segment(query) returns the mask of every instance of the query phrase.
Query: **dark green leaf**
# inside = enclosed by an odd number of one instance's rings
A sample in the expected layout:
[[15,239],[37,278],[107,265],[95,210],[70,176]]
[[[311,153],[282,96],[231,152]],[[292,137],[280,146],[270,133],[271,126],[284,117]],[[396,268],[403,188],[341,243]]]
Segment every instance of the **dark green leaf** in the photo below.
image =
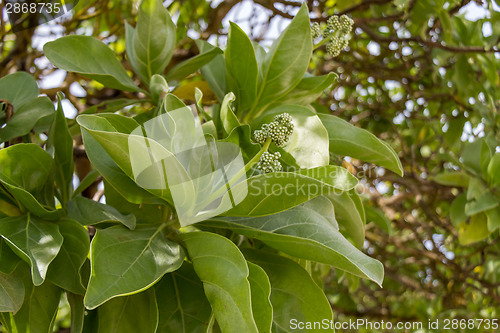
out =
[[228,41],[225,51],[225,63],[227,79],[227,87],[228,91],[233,92],[236,97],[236,111],[239,115],[244,111],[249,109],[255,101],[257,91],[258,67],[252,43],[244,31],[234,23],[230,22]]
[[[225,62],[224,58],[222,54],[219,54],[214,57],[212,61],[205,65],[201,68],[201,72],[204,78],[206,79],[215,95],[221,103],[226,92],[226,83]],[[205,41],[201,40],[195,40],[201,54],[202,53],[208,52],[216,47]]]
[[115,298],[108,301],[99,307],[98,311],[99,323],[99,328],[97,333],[108,333],[112,332],[129,333],[155,333],[158,323],[158,309],[155,296],[154,287],[134,295],[124,296]]
[[403,168],[397,155],[393,149],[387,144],[376,137],[368,131],[358,128],[335,116],[323,114],[318,114],[328,132],[330,143],[330,151],[336,154],[349,156],[384,167],[402,176],[403,174]]
[[146,289],[159,280],[165,273],[174,271],[180,267],[184,258],[184,252],[178,244],[166,238],[162,233],[164,225],[159,227],[139,227],[132,231],[120,226],[111,227],[104,230],[98,230],[91,244],[91,259],[92,271],[85,299],[85,306],[89,309],[93,309],[114,297],[133,294]]
[[16,254],[31,265],[33,283],[37,286],[42,284],[44,280],[50,263],[54,260],[60,249],[63,242],[63,238],[56,224],[43,221],[29,214],[23,216],[15,217],[11,217],[0,219],[0,235],[7,241],[9,245]]
[[180,63],[173,68],[167,73],[166,78],[168,80],[178,80],[182,79],[195,72],[201,68],[208,63],[218,55],[223,52],[218,48],[215,48],[199,54],[191,58]]
[[291,172],[275,172],[256,176],[249,178],[245,184],[237,184],[233,189],[234,192],[242,191],[244,188],[248,188],[248,193],[244,200],[231,210],[227,211],[224,215],[235,216],[257,216],[268,215],[280,212],[286,210],[323,194],[327,194],[337,190],[343,191],[347,191],[351,189],[358,183],[357,179],[345,169],[337,166],[330,165],[328,166],[301,170],[295,173]]
[[134,83],[120,63],[111,49],[98,39],[89,36],[77,35],[70,35],[59,38],[54,41],[46,43],[43,48],[45,56],[55,65],[61,69],[82,74],[101,83],[105,86],[121,90],[130,91],[138,91],[140,90]]
[[[324,293],[316,284],[305,270],[299,265],[290,259],[270,253],[253,250],[247,250],[244,252],[247,259],[263,268],[269,278],[271,286],[271,301],[274,310],[273,317],[273,332],[281,333],[284,332],[297,332],[297,327],[293,328],[293,318],[298,322],[321,322],[324,320],[333,321],[333,314],[329,303]],[[333,330],[323,329],[308,329],[307,332],[333,332]]]
[[179,332],[190,333],[205,333],[206,331],[212,310],[204,292],[203,285],[190,263],[184,262],[182,266],[174,272],[165,275],[155,287],[159,313],[159,323],[157,333],[163,333]]
[[39,120],[43,117],[54,114],[54,107],[51,101],[48,97],[40,97],[24,103],[19,109],[14,109],[14,114],[7,123],[5,127],[0,128],[0,142],[8,141],[8,140],[28,134]]
[[70,305],[71,311],[71,333],[82,333],[83,329],[85,313],[85,309],[83,301],[84,298],[83,295],[79,295],[68,292],[67,294],[67,298]]
[[56,285],[72,293],[84,295],[85,289],[80,278],[80,270],[87,258],[90,246],[90,240],[88,232],[82,225],[75,221],[65,219],[58,222],[59,231],[64,239],[62,246],[57,256],[51,264],[47,273],[47,279]]
[[25,295],[25,291],[23,281],[18,272],[16,271],[9,274],[5,274],[0,272],[0,312],[11,312],[16,313],[21,307],[24,300]]
[[365,205],[366,218],[367,222],[373,222],[383,230],[387,232],[390,236],[393,232],[393,228],[392,230],[391,222],[385,214],[380,210],[370,206]]
[[319,76],[305,76],[293,90],[285,96],[276,103],[283,104],[298,104],[307,105],[317,101],[319,97],[323,94],[326,89],[331,86],[334,81],[338,76],[334,73],[330,73],[325,75]]
[[367,256],[354,247],[351,243],[342,236],[334,216],[333,206],[329,200],[322,196],[299,206],[277,214],[261,217],[226,217],[214,218],[204,224],[214,227],[230,229],[242,235],[260,240],[272,247],[293,256],[329,264],[358,276],[369,279],[381,285],[384,273],[382,264],[378,261]]
[[168,10],[163,5],[162,1],[158,0],[144,0],[139,5],[137,25],[135,30],[126,23],[126,50],[128,58],[134,70],[146,84],[149,84],[150,78],[155,74],[162,74],[170,61],[174,51],[176,43],[176,28],[170,17]]
[[135,216],[131,214],[127,215],[124,215],[111,206],[97,202],[93,200],[79,196],[68,202],[68,217],[79,222],[81,225],[97,225],[103,223],[117,222],[122,224],[133,231],[136,225],[136,220]]
[[258,332],[252,313],[250,286],[248,279],[249,271],[244,257],[236,246],[226,238],[216,234],[205,232],[189,232],[181,236],[186,245],[188,253],[197,274],[203,283],[206,295],[212,307],[218,324],[223,332],[230,332],[237,328],[242,332]]
[[62,96],[58,96],[58,107],[55,114],[54,121],[50,129],[47,142],[47,150],[52,156],[54,160],[55,170],[55,180],[60,192],[61,196],[60,200],[63,205],[68,201],[73,191],[73,182],[72,184],[74,167],[73,158],[73,140],[69,132],[66,119],[64,115],[61,103]]
[[272,305],[270,300],[271,288],[268,276],[262,268],[257,265],[250,262],[247,262],[249,270],[249,275],[248,279],[250,283],[252,304],[252,309],[257,326],[260,333],[271,332],[273,313]]
[[307,6],[304,4],[290,24],[273,43],[262,64],[262,80],[257,100],[260,107],[261,108],[292,90],[301,80],[309,65],[312,52],[312,42],[309,17]]
[[[333,203],[335,215],[341,230],[345,236],[353,240],[355,245],[359,248],[363,246],[365,235],[365,223],[362,214],[358,209],[351,195],[347,192],[340,193],[333,193],[325,196]],[[353,196],[358,194],[352,194]]]
[[19,71],[1,78],[0,79],[0,99],[6,99],[13,107],[15,112],[24,104],[38,97],[39,91],[36,81],[33,76],[26,72]]
[[0,272],[6,274],[12,273],[21,260],[10,248],[6,241],[0,236]]

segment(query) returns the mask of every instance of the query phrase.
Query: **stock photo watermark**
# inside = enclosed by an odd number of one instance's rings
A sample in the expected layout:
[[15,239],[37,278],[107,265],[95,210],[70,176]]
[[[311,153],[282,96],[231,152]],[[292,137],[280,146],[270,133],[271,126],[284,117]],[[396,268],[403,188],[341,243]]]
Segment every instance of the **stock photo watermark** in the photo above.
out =
[[12,31],[15,32],[36,27],[60,17],[65,14],[70,13],[73,8],[78,4],[79,0],[3,0],[1,20],[5,19],[10,23]]

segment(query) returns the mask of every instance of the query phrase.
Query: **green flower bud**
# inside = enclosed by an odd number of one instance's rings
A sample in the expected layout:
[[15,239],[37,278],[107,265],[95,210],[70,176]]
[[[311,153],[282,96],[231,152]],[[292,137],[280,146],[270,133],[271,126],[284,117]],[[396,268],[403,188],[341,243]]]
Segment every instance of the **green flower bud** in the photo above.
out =
[[314,22],[311,29],[312,38],[315,39],[319,37],[320,37],[321,33],[321,29],[319,24],[318,22]]
[[274,172],[278,171],[282,171],[282,166],[279,161],[279,159],[281,156],[279,152],[277,152],[273,154],[268,152],[264,152],[261,157],[258,163],[256,168],[261,172],[266,173]]
[[288,113],[284,113],[274,117],[273,121],[271,123],[262,125],[261,130],[254,131],[254,137],[256,141],[262,144],[269,138],[279,147],[283,146],[289,139],[290,136],[293,132],[294,124],[293,126],[292,117]]

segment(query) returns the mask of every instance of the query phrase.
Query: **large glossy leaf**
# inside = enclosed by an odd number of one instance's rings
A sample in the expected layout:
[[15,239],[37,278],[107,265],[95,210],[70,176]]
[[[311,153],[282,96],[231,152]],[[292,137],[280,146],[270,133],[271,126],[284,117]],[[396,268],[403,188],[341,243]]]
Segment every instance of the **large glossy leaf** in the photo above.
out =
[[312,42],[309,17],[308,12],[307,5],[304,4],[290,24],[273,43],[262,64],[262,80],[260,90],[258,96],[258,105],[262,107],[270,103],[275,99],[285,94],[295,88],[302,78],[308,67],[312,52]]
[[163,5],[162,1],[158,0],[143,0],[139,6],[137,25],[135,30],[126,23],[126,50],[128,58],[135,71],[147,85],[151,78],[154,74],[162,74],[172,57],[176,42],[176,28],[170,17],[168,10]]
[[122,224],[133,231],[136,225],[136,220],[135,216],[131,214],[127,215],[123,215],[113,207],[106,204],[103,204],[84,197],[78,196],[68,202],[68,217],[79,222],[81,225],[97,225],[103,223],[110,223],[117,222]]
[[192,265],[188,262],[184,262],[182,266],[174,272],[165,275],[155,286],[159,315],[158,333],[184,332],[185,333],[205,333],[212,312],[210,304],[206,298],[201,280],[197,276]]
[[0,128],[0,142],[8,141],[14,138],[28,134],[33,128],[39,119],[54,113],[54,107],[51,101],[48,97],[39,97],[22,104],[22,106],[14,110],[13,115],[7,123],[5,127]]
[[155,203],[160,204],[165,202],[137,185],[130,177],[125,174],[107,153],[105,149],[101,146],[97,140],[93,138],[88,131],[82,129],[82,136],[88,158],[94,166],[108,183],[128,201],[135,204],[150,203]]
[[319,197],[299,206],[277,214],[261,217],[223,217],[215,218],[203,224],[219,228],[226,228],[251,238],[259,239],[270,246],[288,254],[297,257],[325,263],[349,272],[358,276],[369,279],[381,285],[383,280],[383,267],[380,262],[367,256],[356,248],[346,239],[342,235],[336,222],[332,203],[324,197]]
[[49,154],[36,144],[17,144],[1,150],[0,151],[0,181],[9,191],[20,204],[29,211],[38,216],[49,219],[57,219],[64,213],[60,210],[56,211],[51,207],[44,206],[39,201],[43,202],[47,199],[52,199],[53,206],[53,198],[46,198],[45,194],[45,190],[52,185],[47,183],[51,176],[53,161]]
[[83,295],[85,293],[85,289],[80,278],[80,270],[87,258],[90,247],[90,241],[88,231],[82,225],[75,221],[65,219],[58,222],[59,231],[64,239],[62,246],[58,254],[50,266],[47,273],[47,279],[56,285],[70,292]]
[[270,300],[271,288],[268,276],[262,268],[257,265],[250,262],[247,262],[249,270],[249,275],[248,279],[250,283],[251,290],[252,308],[256,324],[260,333],[271,332],[273,317],[273,308]]
[[221,54],[223,52],[218,48],[215,48],[208,50],[180,63],[174,67],[167,73],[166,78],[168,80],[180,80],[197,71],[212,60],[216,56]]
[[338,76],[334,73],[330,73],[325,75],[319,76],[305,76],[293,90],[285,96],[278,101],[278,103],[283,104],[296,104],[307,105],[317,101],[319,97],[323,94],[326,89],[331,86],[334,81]]
[[31,269],[33,282],[37,286],[43,283],[50,263],[54,260],[62,245],[63,239],[56,224],[43,221],[29,214],[17,217],[11,217],[0,219],[0,234],[8,243],[16,254],[31,265]]
[[288,141],[283,148],[287,152],[293,156],[297,165],[302,168],[311,168],[328,165],[330,161],[329,144],[329,140],[328,133],[323,124],[316,114],[307,107],[298,105],[283,105],[267,112],[261,117],[255,121],[254,126],[257,129],[261,124],[271,122],[276,115],[284,113],[288,113],[292,116],[294,127],[293,132]]
[[45,56],[55,65],[61,69],[72,72],[80,73],[103,84],[108,87],[128,91],[138,91],[140,90],[134,83],[120,63],[111,49],[102,42],[95,38],[89,36],[77,35],[71,35],[59,38],[54,41],[46,43],[43,48]]
[[68,201],[73,191],[73,182],[72,184],[74,170],[73,153],[73,140],[71,135],[69,132],[66,119],[64,115],[61,103],[62,96],[58,96],[58,105],[54,119],[54,121],[50,129],[47,142],[47,150],[52,156],[54,160],[55,172],[55,181],[58,186],[61,197],[60,199],[63,205]]
[[295,173],[291,172],[275,172],[252,177],[247,180],[247,184],[241,185],[239,184],[234,187],[233,191],[238,191],[240,186],[246,186],[248,189],[248,194],[242,202],[232,209],[223,214],[225,215],[236,216],[257,216],[268,215],[280,212],[296,206],[323,194],[339,191],[347,191],[353,188],[358,182],[356,178],[345,169],[337,166],[330,165],[328,166],[310,169],[305,169]]
[[[247,259],[252,262],[263,268],[269,278],[271,286],[271,301],[274,310],[273,317],[273,332],[279,333],[286,332],[307,332],[305,330],[297,330],[297,327],[293,327],[293,323],[302,322],[321,322],[326,319],[330,323],[333,319],[333,314],[329,303],[324,293],[316,284],[307,272],[299,265],[290,259],[270,253],[247,249],[244,253]],[[306,330],[309,332],[333,332],[333,329],[316,329]]]
[[[226,92],[226,83],[225,62],[224,58],[222,54],[219,54],[214,57],[212,61],[205,65],[201,68],[201,72],[204,78],[206,79],[215,95],[221,103]],[[216,47],[203,40],[195,40],[201,54],[207,52],[211,50]]]
[[38,97],[39,91],[36,81],[33,76],[26,72],[20,71],[0,78],[0,99],[4,99],[10,102],[14,108],[14,112],[24,104]]
[[206,295],[212,307],[218,324],[223,332],[258,332],[252,311],[250,285],[248,279],[249,271],[245,259],[237,247],[228,239],[216,234],[205,232],[189,232],[181,236],[186,245],[188,253],[197,274],[203,283]]
[[9,274],[5,274],[0,272],[0,312],[11,312],[16,313],[21,307],[24,300],[25,292],[23,281],[18,272],[15,271]]
[[330,143],[330,151],[336,154],[349,156],[384,167],[402,176],[404,172],[400,161],[396,153],[390,146],[367,131],[354,126],[343,120],[335,116],[324,114],[318,114],[328,132]]
[[31,282],[29,270],[25,265],[23,269],[19,271],[23,281],[25,290],[23,304],[16,314],[11,313],[0,313],[0,318],[9,332],[24,333],[43,333],[52,332],[52,328],[55,321],[62,290],[48,281],[39,286],[34,286]]
[[150,288],[138,294],[114,298],[101,305],[98,310],[99,326],[97,333],[109,333],[113,332],[128,333],[155,333],[158,323],[158,309],[155,296],[154,288]]
[[[118,116],[114,119],[98,116],[84,115],[77,118],[78,123],[82,126],[82,137],[86,131],[91,135],[126,175],[133,181],[141,183],[142,187],[148,187],[149,183],[154,183],[154,187],[149,187],[148,191],[152,193],[158,197],[172,203],[170,191],[163,178],[163,174],[158,167],[160,163],[152,163],[148,172],[141,172],[150,182],[146,184],[138,179],[140,173],[134,172],[133,165],[144,165],[149,157],[151,160],[154,156],[150,156],[150,149],[165,157],[173,155],[161,145],[153,139],[138,135],[131,135],[117,131],[120,124],[117,119],[126,118],[122,116]],[[119,183],[133,187],[135,186],[127,182],[121,178]],[[142,132],[141,127],[137,126],[136,131]],[[84,144],[87,144],[86,140],[88,136],[84,136]],[[109,179],[108,180],[113,186],[113,181]],[[131,148],[129,144],[136,144]],[[142,148],[147,146],[147,150]],[[116,171],[113,175],[117,176]]]
[[161,278],[165,273],[173,271],[180,267],[184,258],[184,252],[178,244],[166,238],[163,234],[163,227],[140,227],[132,231],[120,226],[116,226],[102,230],[98,230],[91,244],[91,261],[92,271],[85,299],[85,306],[89,309],[93,309],[110,299],[119,296],[133,294],[148,288]]
[[363,213],[359,211],[351,195],[355,196],[358,194],[351,194],[347,192],[343,192],[341,193],[335,193],[325,196],[333,203],[336,220],[338,221],[341,231],[343,231],[345,236],[353,240],[355,245],[359,248],[363,246],[365,235],[365,223]]
[[257,92],[258,67],[252,43],[244,31],[231,21],[230,25],[227,46],[225,50],[225,61],[227,80],[227,90],[233,92],[236,97],[236,112],[240,114],[251,107],[255,100]]

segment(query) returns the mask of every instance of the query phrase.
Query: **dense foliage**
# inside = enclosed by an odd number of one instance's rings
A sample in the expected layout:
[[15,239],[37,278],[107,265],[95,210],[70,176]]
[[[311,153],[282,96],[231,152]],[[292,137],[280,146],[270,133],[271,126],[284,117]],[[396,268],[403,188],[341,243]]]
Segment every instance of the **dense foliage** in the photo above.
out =
[[[14,33],[2,23],[0,34],[0,124],[0,321],[8,332],[45,332],[70,326],[76,332],[290,331],[290,320],[309,321],[359,319],[426,322],[430,319],[498,318],[500,291],[498,229],[500,225],[499,68],[500,15],[492,1],[483,3],[485,18],[471,22],[462,10],[470,1],[317,1],[297,2],[281,1],[166,2],[167,11],[159,0],[129,1],[79,1],[72,16],[53,26],[64,31],[40,48],[40,30],[26,29]],[[65,73],[58,86],[46,87],[47,78]],[[275,22],[285,22],[279,37],[273,29]],[[79,117],[65,117],[74,106]],[[227,15],[238,23],[227,23]]]

